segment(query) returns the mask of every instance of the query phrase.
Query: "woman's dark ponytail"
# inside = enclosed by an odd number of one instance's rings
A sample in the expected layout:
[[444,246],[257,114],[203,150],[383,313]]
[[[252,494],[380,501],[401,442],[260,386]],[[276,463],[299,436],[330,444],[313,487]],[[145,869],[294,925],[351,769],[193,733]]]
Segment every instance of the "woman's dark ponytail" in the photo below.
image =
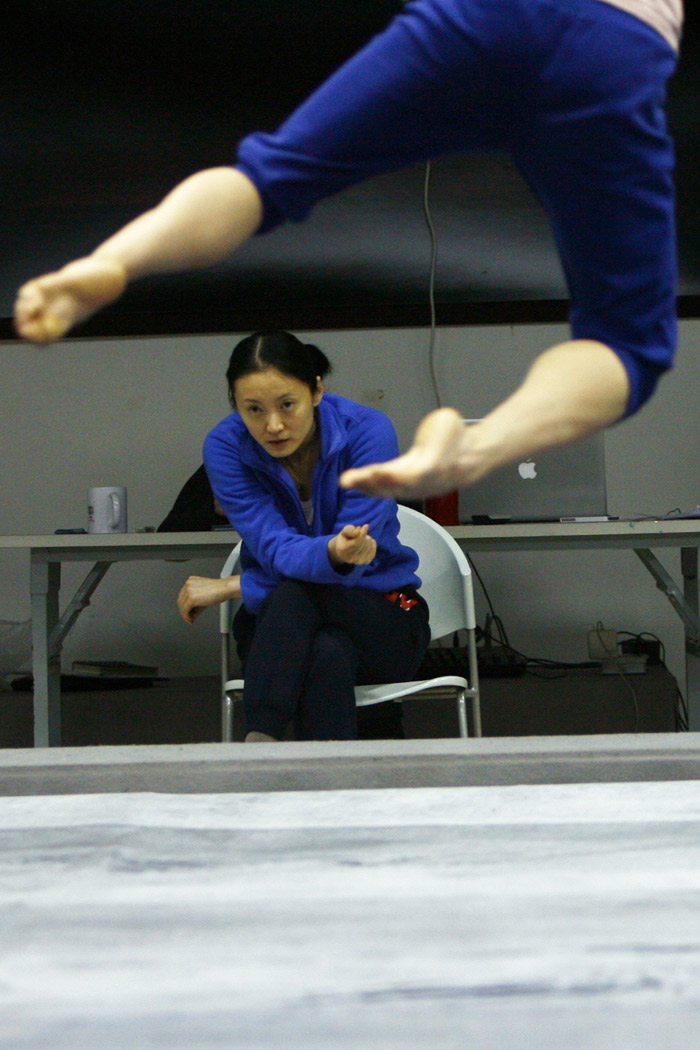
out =
[[332,371],[332,365],[323,351],[312,343],[304,344],[293,334],[283,331],[256,332],[240,341],[233,349],[226,373],[230,403],[235,406],[235,384],[238,379],[249,374],[273,368],[284,374],[292,376],[308,386],[313,395],[316,391],[319,376],[321,380]]

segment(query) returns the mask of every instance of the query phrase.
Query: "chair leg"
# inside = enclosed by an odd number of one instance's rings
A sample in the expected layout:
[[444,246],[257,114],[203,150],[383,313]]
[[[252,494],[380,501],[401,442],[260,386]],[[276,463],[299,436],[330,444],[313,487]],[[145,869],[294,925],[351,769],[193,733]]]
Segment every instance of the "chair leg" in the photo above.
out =
[[231,742],[233,730],[233,699],[228,694],[224,693],[222,697],[222,742]]
[[[466,693],[461,690],[457,697],[458,716],[459,724],[459,734],[461,738],[469,738],[466,708]],[[479,694],[477,693],[471,696],[472,714],[473,736],[479,739],[482,735],[480,700]]]
[[460,691],[457,697],[457,702],[459,726],[459,732],[460,738],[468,738],[468,729],[466,709],[466,697],[464,689]]
[[480,738],[482,735],[482,731],[479,678],[478,669],[478,659],[476,647],[476,634],[475,630],[469,630],[468,635],[469,683],[472,690],[472,717],[474,736]]
[[232,698],[228,696],[225,690],[225,684],[230,677],[230,660],[231,636],[228,630],[221,634],[221,649],[220,653],[221,671],[222,706],[222,742],[231,742],[232,738],[233,714],[233,703]]
[[479,693],[477,692],[472,698],[472,717],[475,737],[482,737],[481,710]]

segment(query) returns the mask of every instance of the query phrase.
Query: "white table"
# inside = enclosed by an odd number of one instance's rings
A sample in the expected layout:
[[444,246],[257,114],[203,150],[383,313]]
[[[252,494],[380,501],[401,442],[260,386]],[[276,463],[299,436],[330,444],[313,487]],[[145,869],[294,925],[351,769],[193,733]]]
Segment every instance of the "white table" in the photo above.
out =
[[[232,531],[197,533],[138,533],[112,536],[96,535],[0,536],[0,548],[29,550],[33,632],[34,746],[58,746],[61,742],[60,661],[61,644],[111,564],[119,561],[184,559],[211,555],[222,562],[239,537]],[[627,521],[596,523],[552,523],[458,526],[448,529],[468,553],[482,551],[601,549],[630,549],[636,553],[670,601],[682,621],[685,633],[689,729],[700,730],[700,618],[698,614],[698,547],[700,543],[700,520],[678,521]],[[72,561],[93,563],[78,591],[61,614],[59,608],[61,563]],[[682,584],[677,584],[651,550],[667,546],[679,550]]]
[[[91,596],[113,562],[140,560],[177,560],[209,556],[217,558],[221,566],[238,539],[237,533],[230,531],[191,533],[135,533],[112,535],[71,534],[66,535],[0,536],[0,549],[21,549],[29,551],[33,649],[34,711],[34,746],[61,746],[60,664],[62,643],[83,609],[89,605]],[[83,582],[61,615],[59,607],[62,562],[84,562],[92,564]]]
[[[666,596],[683,623],[685,639],[686,675],[686,694],[690,731],[700,730],[700,622],[698,602],[698,547],[700,543],[700,519],[682,520],[636,520],[583,523],[531,523],[450,527],[450,531],[467,552],[502,551],[597,549],[632,549],[653,577],[658,587]],[[677,583],[650,548],[670,548],[679,550],[679,566],[682,582]]]

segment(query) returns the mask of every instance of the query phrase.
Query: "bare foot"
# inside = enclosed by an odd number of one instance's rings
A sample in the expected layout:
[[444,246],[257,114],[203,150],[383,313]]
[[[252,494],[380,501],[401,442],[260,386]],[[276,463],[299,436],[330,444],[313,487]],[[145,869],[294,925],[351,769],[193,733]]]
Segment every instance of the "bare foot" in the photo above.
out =
[[439,495],[475,480],[475,472],[468,453],[467,429],[461,416],[454,409],[442,408],[431,413],[423,419],[416,432],[413,445],[407,453],[391,461],[348,470],[341,475],[340,484],[341,488],[357,488],[373,496],[403,498]]
[[259,742],[263,743],[268,742],[278,742],[276,738],[260,731],[249,731],[246,736],[244,742]]
[[28,281],[19,291],[15,306],[15,327],[20,336],[33,342],[43,344],[59,339],[71,328],[120,296],[127,284],[126,267],[115,261],[90,256],[71,263],[56,272]]

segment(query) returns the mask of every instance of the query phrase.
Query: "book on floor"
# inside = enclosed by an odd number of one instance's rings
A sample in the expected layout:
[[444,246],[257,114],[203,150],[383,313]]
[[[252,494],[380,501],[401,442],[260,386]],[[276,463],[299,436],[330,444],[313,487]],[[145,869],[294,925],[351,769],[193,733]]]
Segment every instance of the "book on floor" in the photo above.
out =
[[149,665],[142,665],[126,661],[114,660],[74,660],[72,664],[72,671],[77,674],[108,677],[112,676],[121,677],[135,676],[139,677],[158,676],[158,667]]

